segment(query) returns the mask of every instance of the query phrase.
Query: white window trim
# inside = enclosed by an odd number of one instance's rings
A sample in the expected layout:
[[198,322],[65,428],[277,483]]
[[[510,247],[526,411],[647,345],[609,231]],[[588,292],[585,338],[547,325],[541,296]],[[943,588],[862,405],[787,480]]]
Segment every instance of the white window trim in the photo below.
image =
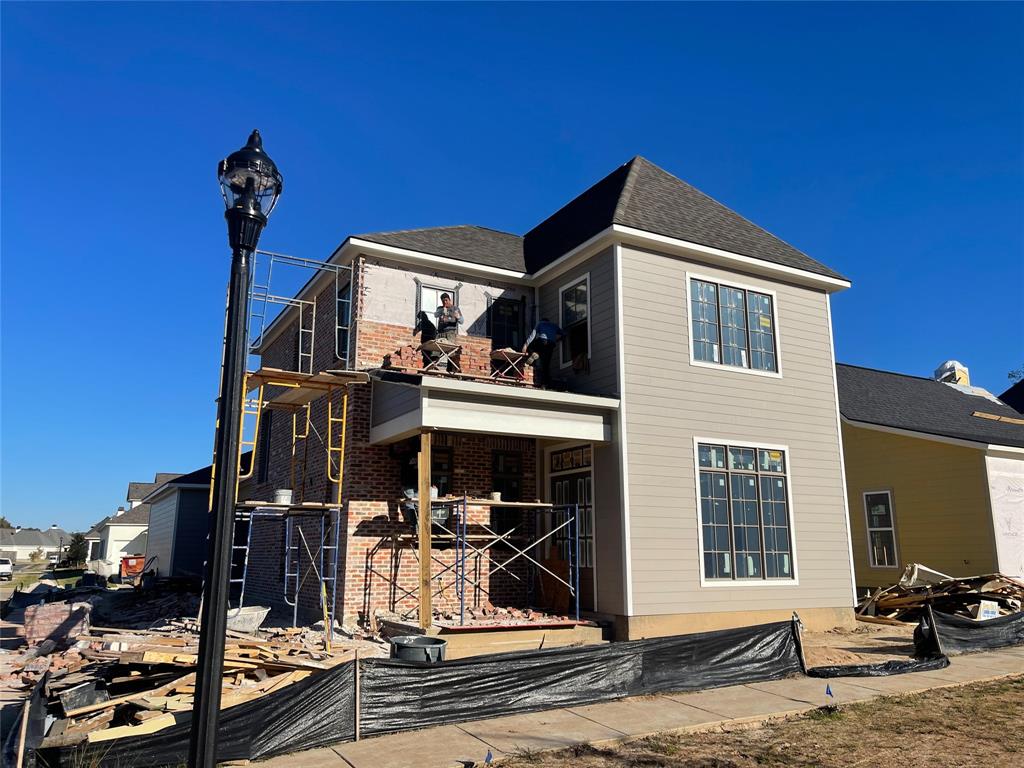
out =
[[[558,290],[558,326],[562,327],[562,297],[565,290],[582,282],[586,282],[587,304],[587,317],[586,321],[587,327],[587,356],[588,360],[592,359],[592,325],[590,272],[588,271],[561,286]],[[568,329],[562,328],[566,334],[561,343],[563,345],[558,352],[560,369],[571,368],[572,360],[562,361],[562,352],[566,347],[568,336]]]
[[[887,489],[863,491],[862,498],[865,520],[865,530],[869,567],[887,570],[898,570],[900,565],[895,519],[895,512],[891,490]],[[893,553],[894,565],[889,566],[876,564],[871,544],[871,532],[890,530],[893,536]],[[868,495],[884,495],[888,497],[891,527],[887,528],[871,528],[870,523],[870,516],[868,510],[867,499]]]
[[[685,276],[684,307],[689,349],[689,360],[691,366],[773,378],[783,378],[781,330],[779,320],[780,313],[777,292],[771,289],[737,282],[719,277],[686,271]],[[777,368],[774,372],[698,360],[695,357],[694,338],[691,311],[691,285],[693,280],[716,283],[718,285],[750,291],[770,296],[772,301],[773,330]]]
[[[694,489],[695,493],[696,531],[698,546],[698,556],[697,563],[700,586],[715,589],[737,589],[771,587],[799,587],[799,572],[797,552],[797,541],[793,500],[793,482],[794,472],[791,452],[788,445],[763,443],[741,438],[732,438],[693,436]],[[758,449],[784,451],[786,459],[786,470],[787,508],[793,572],[793,578],[731,579],[706,579],[704,571],[703,535],[700,498],[700,486],[699,443],[748,447]]]

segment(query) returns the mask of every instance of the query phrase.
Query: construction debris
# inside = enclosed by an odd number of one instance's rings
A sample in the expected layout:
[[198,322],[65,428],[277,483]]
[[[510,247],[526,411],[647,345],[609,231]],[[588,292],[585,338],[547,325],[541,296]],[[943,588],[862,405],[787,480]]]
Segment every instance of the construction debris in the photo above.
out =
[[916,622],[930,605],[943,613],[977,619],[983,607],[988,609],[987,615],[1010,615],[1020,612],[1024,601],[1024,582],[998,573],[953,579],[918,564],[909,565],[898,583],[875,591],[857,606],[858,619],[871,622],[900,624]]

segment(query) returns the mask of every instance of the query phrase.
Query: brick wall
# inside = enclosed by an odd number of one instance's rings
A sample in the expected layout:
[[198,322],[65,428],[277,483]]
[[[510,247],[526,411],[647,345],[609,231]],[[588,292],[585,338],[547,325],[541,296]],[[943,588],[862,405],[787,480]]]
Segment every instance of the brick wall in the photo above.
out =
[[[397,501],[401,494],[400,457],[403,446],[370,446],[370,385],[350,387],[343,496],[344,511],[339,522],[337,617],[348,624],[367,620],[376,610],[415,613],[419,566],[410,535],[414,528],[402,520]],[[296,500],[334,502],[336,490],[326,473],[327,397],[312,402],[310,412],[313,427],[307,439],[297,441],[293,456],[291,415],[279,410],[263,422],[264,434],[257,447],[256,474],[240,486],[240,498],[270,500],[276,488],[292,488]],[[492,462],[495,449],[522,452],[523,499],[537,498],[535,440],[462,434],[434,434],[433,445],[453,448],[453,493],[482,496],[492,491]],[[365,316],[368,290],[364,264],[358,260],[353,272],[351,337],[356,369],[374,369],[387,363],[420,365],[411,327],[368,320]],[[253,526],[245,602],[284,607],[284,523],[279,520],[257,520]],[[487,565],[486,559],[470,558],[469,574],[480,586],[469,590],[468,598],[503,605],[524,605],[527,597],[526,561],[520,557],[505,570]],[[305,582],[299,599],[300,619],[313,622],[321,617],[319,583],[311,569],[311,562],[319,563],[320,523],[311,520],[295,524],[303,531],[312,559],[299,543],[299,569]],[[340,366],[335,350],[335,287],[333,281],[316,296],[314,371],[327,370]],[[263,366],[294,370],[299,326],[294,321],[263,351]],[[458,338],[463,347],[462,367],[465,372],[489,375],[491,340],[485,336],[465,334]],[[454,570],[449,568],[435,585],[435,605],[455,610]],[[440,544],[433,550],[435,574],[454,562],[454,548]],[[489,508],[472,509],[468,525],[490,522]],[[262,451],[269,451],[267,478],[262,483],[257,475]],[[509,548],[493,547],[494,559],[500,562],[514,555]],[[341,409],[342,392],[334,393],[335,408]],[[238,530],[239,541],[246,531]]]

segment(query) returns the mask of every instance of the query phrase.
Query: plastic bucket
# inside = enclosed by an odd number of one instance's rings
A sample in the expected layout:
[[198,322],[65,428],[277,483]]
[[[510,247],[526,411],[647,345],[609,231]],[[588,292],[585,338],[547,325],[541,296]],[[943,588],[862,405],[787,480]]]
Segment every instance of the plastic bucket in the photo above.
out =
[[402,636],[391,638],[390,642],[391,650],[391,658],[409,661],[436,663],[444,660],[447,641],[441,638],[418,635],[412,636]]

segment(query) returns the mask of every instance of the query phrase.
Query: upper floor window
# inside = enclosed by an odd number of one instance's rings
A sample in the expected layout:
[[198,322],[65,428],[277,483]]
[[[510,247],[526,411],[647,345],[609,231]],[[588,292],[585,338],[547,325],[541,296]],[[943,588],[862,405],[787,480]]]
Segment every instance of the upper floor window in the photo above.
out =
[[560,289],[561,326],[565,333],[562,345],[561,360],[563,366],[571,363],[575,369],[584,369],[590,356],[590,314],[589,291],[589,274]]
[[722,364],[757,371],[778,372],[778,359],[773,298],[770,294],[734,287],[696,278],[690,278],[691,324],[693,359],[701,362]]
[[488,316],[489,328],[488,334],[492,340],[492,348],[497,349],[512,348],[517,350],[521,349],[525,342],[525,306],[523,301],[505,298],[497,298],[490,303]]
[[699,496],[704,578],[710,580],[771,579],[792,579],[794,575],[787,486],[787,459],[785,451],[751,446],[700,443],[698,447]]
[[452,299],[455,306],[459,306],[459,286],[449,288],[421,283],[417,279],[417,301],[415,323],[420,311],[425,311],[432,321],[436,323],[435,312],[442,305],[441,294],[448,294]]

